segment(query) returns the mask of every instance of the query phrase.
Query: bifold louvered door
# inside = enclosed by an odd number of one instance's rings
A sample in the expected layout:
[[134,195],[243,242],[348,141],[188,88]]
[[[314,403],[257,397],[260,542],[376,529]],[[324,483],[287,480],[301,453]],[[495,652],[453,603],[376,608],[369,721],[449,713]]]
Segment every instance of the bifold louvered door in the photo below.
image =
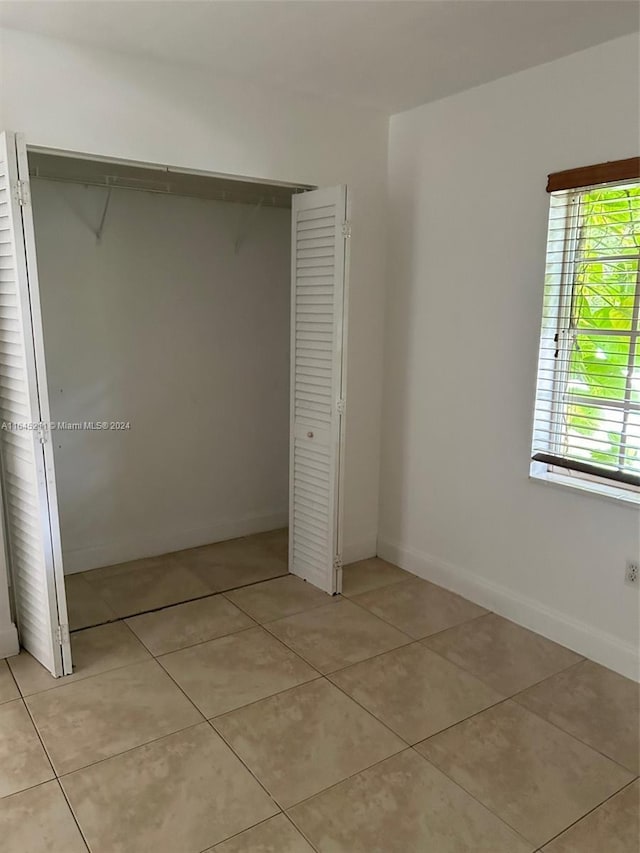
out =
[[0,138],[0,442],[3,505],[6,537],[20,643],[55,676],[72,672],[51,442],[45,425],[50,421],[44,360],[44,354],[26,152],[22,139],[11,133],[1,133]]
[[292,227],[292,311],[289,570],[330,594],[341,592],[341,463],[345,398],[345,356],[347,244],[349,231],[346,186],[337,186],[293,196]]

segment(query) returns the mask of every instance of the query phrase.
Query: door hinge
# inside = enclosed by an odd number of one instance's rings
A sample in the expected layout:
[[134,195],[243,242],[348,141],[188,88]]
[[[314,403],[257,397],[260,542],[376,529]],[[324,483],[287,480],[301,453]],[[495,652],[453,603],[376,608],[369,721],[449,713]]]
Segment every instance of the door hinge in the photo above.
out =
[[343,237],[347,238],[351,237],[351,223],[349,220],[345,220],[342,224],[342,233]]
[[47,425],[43,422],[39,422],[37,425],[36,430],[40,444],[43,445],[47,442]]
[[59,624],[57,630],[57,640],[58,644],[62,646],[68,644],[70,641],[69,626],[66,624]]
[[335,587],[336,593],[340,594],[342,590],[342,584],[343,564],[341,555],[335,555],[333,563],[335,579]]
[[30,200],[29,185],[28,181],[19,180],[15,182],[14,192],[15,198],[21,207],[26,206]]
[[336,405],[336,410],[338,414],[343,415],[344,415],[345,412],[346,402],[344,398],[341,398],[337,400]]

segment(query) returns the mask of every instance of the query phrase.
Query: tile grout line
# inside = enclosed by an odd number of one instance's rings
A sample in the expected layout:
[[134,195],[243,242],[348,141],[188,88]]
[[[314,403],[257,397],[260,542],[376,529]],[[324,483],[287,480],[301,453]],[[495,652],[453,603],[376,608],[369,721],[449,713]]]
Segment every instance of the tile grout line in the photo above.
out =
[[[109,624],[115,621],[120,621],[158,612],[174,607],[217,596],[222,596],[226,598],[225,593],[240,590],[283,577],[287,577],[289,573],[284,573],[226,589],[222,590],[211,590],[204,594],[166,604],[160,606],[123,615],[114,612],[114,618],[79,628],[71,629],[70,632],[72,634],[105,624]],[[109,603],[100,597],[100,593],[96,590],[97,596],[105,603]]]
[[[269,791],[236,751],[226,738],[223,733],[216,728],[214,724],[215,720],[225,716],[232,714],[241,709],[236,709],[222,714],[208,720],[214,731],[218,734],[233,753],[256,779],[278,806],[282,812],[288,815],[288,810],[321,794],[328,790],[381,763],[386,760],[402,753],[412,748],[405,741],[385,726],[390,732],[402,742],[403,747],[396,752],[390,754],[372,764],[358,770],[343,779],[338,781],[300,801],[286,807],[281,804]],[[304,684],[285,689],[285,690],[244,706],[241,708],[246,708],[258,703],[294,690],[305,685]],[[320,674],[320,677],[305,683],[308,684],[322,680],[326,681],[329,685],[335,687],[326,676]],[[373,717],[366,709],[362,709],[370,716],[378,722],[377,718]],[[298,830],[300,828],[292,821]]]
[[159,659],[157,662],[176,685],[196,708],[202,715],[205,721],[210,722],[219,718],[235,712],[252,706],[266,700],[319,680],[325,676],[315,670],[316,675],[306,680],[274,692],[267,695],[209,717],[202,711],[198,708],[195,702],[175,680],[171,674],[163,667]]
[[[452,776],[420,752],[414,746],[410,748],[430,765],[445,776],[452,783],[462,790],[486,811],[516,834],[520,838],[529,845],[534,845],[533,851],[537,851],[536,843],[529,839],[491,808]],[[505,702],[510,700],[506,699]]]
[[[284,809],[275,797],[266,787],[255,773],[251,769],[224,736],[213,724],[213,719],[206,721],[212,730],[222,741],[266,794],[275,805],[279,811],[278,813],[284,813]],[[247,829],[251,828],[257,824],[245,828]],[[274,817],[275,815],[270,816]]]
[[[413,640],[417,642],[433,637],[445,631],[453,629],[487,616],[493,611],[488,611],[469,618],[441,630],[425,636],[417,638],[412,637]],[[376,613],[363,604],[351,598],[345,599],[350,601],[361,609],[385,623],[409,636],[406,631],[400,628],[392,622]],[[413,576],[411,579],[401,581],[382,587],[367,591],[368,592],[376,592],[414,582],[416,580],[421,580],[425,583],[431,583],[417,576]],[[465,599],[457,594],[445,589],[443,586],[438,588],[455,596],[477,607],[482,607],[467,599]],[[367,593],[360,593],[357,595],[363,595]],[[437,586],[435,583],[431,585]]]
[[137,640],[141,643],[151,656],[159,662],[159,658],[174,654],[201,646],[227,637],[234,636],[262,626],[254,622],[253,624],[244,626],[240,628],[194,643],[164,652],[156,654],[147,646],[141,638],[136,635],[132,628],[129,629],[135,634]]
[[[227,593],[232,592],[240,592],[248,587],[240,587],[235,589],[222,592],[221,595],[238,609],[263,627],[268,624],[306,612],[325,606],[343,598],[341,595],[331,597],[327,596],[330,600],[320,604],[312,605],[272,619],[261,621],[251,614],[240,604],[230,598]],[[304,583],[306,582],[297,575],[289,574],[267,580],[259,583],[268,583],[272,580],[278,580],[288,577],[297,578]],[[260,584],[253,584],[254,587]]]
[[163,739],[187,730],[208,721],[191,700],[187,697],[190,703],[195,709],[202,719],[188,725],[180,727],[172,731],[162,734],[129,747],[121,751],[102,757],[83,765],[59,774],[56,769],[50,756],[43,738],[40,735],[35,720],[32,716],[32,721],[49,759],[56,779],[60,780],[74,773],[85,770],[95,765],[118,757]]
[[[387,761],[397,757],[412,749],[413,748],[405,744],[403,748],[372,763],[350,774],[343,779],[333,783],[326,787],[284,808],[283,811],[288,815],[289,811],[293,810],[303,804],[323,795],[329,791],[353,779],[358,776],[367,772]],[[302,831],[293,818],[291,819],[296,828]]]
[[[303,660],[323,675],[326,676],[363,662],[388,653],[396,649],[403,648],[417,642],[399,629],[395,628],[395,630],[402,634],[407,638],[407,642],[401,644],[377,653],[370,658],[365,658],[360,661],[356,661],[352,663],[347,664],[329,672],[324,672],[318,669],[317,665],[311,663],[301,652],[296,650],[288,644],[286,640],[273,633],[270,627],[281,620],[274,620],[271,622],[265,623],[262,627],[289,649],[299,656]],[[291,615],[300,615],[306,611],[301,611],[301,613]],[[377,619],[374,614],[368,614]],[[390,625],[390,623],[385,623],[392,627],[396,627]],[[384,622],[383,619],[378,621]],[[284,619],[289,618],[284,616]]]
[[209,853],[209,851],[215,851],[216,847],[240,836],[245,832],[265,824],[280,815],[274,815],[272,816],[261,820],[251,826],[237,832],[215,843],[213,846],[209,845],[198,852],[199,853]]
[[203,719],[189,725],[161,735],[152,739],[128,748],[120,752],[108,756],[102,757],[90,763],[66,772],[55,777],[60,781],[76,773],[82,772],[102,763],[113,760],[139,749],[149,746],[162,740],[187,731],[191,729],[204,724],[208,720]]
[[[499,690],[482,677],[468,668],[456,662],[451,660],[443,653],[426,645],[424,641],[432,638],[426,637],[416,641],[426,646],[427,649],[458,668],[465,673],[474,677],[485,685],[496,692],[504,695],[503,691]],[[528,690],[538,686],[548,680],[585,662],[586,658],[581,659],[568,665],[514,693],[508,693],[504,697],[511,699]]]
[[59,778],[56,778],[56,783],[64,798],[68,808],[89,853],[93,853],[93,849],[89,842],[88,837],[86,836],[69,798],[66,791]]
[[[265,787],[265,789],[278,805],[281,809],[283,813],[287,814],[289,810],[317,796],[371,768],[412,748],[408,743],[378,719],[366,709],[361,706],[359,706],[364,712],[382,725],[395,737],[402,742],[402,748],[395,752],[388,755],[334,783],[307,797],[286,807],[282,806]],[[224,741],[244,765],[247,766],[244,761],[236,752],[233,747],[219,730],[214,726],[215,720],[234,713],[239,710],[258,704],[258,703],[294,690],[305,685],[322,680],[326,681],[330,686],[335,687],[342,693],[345,693],[330,682],[327,676],[321,674],[320,677],[304,684],[294,686],[256,701],[243,706],[242,707],[219,715],[208,720],[213,729]],[[349,699],[358,705],[358,703],[346,694],[343,694]],[[249,771],[254,777],[256,775],[247,767]]]
[[[319,672],[315,677],[311,678],[307,681],[292,685],[260,698],[251,701],[245,704],[220,713],[205,719],[213,725],[215,721],[239,711],[244,710],[260,703],[313,683],[326,678]],[[214,725],[214,729],[217,731]]]
[[519,707],[527,711],[547,723],[553,726],[562,732],[585,746],[633,775],[637,778],[638,775],[636,769],[632,769],[613,758],[609,755],[586,741],[582,738],[553,721],[540,712],[532,708],[518,700],[519,696],[553,678],[583,664],[590,660],[586,658],[573,664],[509,697],[513,701],[517,703]]
[[[160,663],[159,658],[202,645],[210,642],[257,628],[261,628],[268,632],[269,636],[281,643],[288,651],[296,655],[306,664],[319,671],[296,651],[288,646],[278,637],[266,629],[266,623],[260,623],[244,610],[229,599],[222,593],[216,593],[211,595],[185,602],[180,602],[174,605],[169,605],[156,611],[147,611],[150,613],[178,607],[184,604],[219,596],[224,597],[226,601],[237,609],[245,616],[251,620],[252,624],[244,626],[219,635],[184,646],[157,654],[150,649],[126,621],[148,613],[139,614],[134,616],[118,617],[112,620],[72,631],[72,635],[110,625],[123,624],[135,639],[149,655]],[[65,681],[65,676],[55,679],[57,683],[46,688],[28,693],[23,693],[10,666],[8,668],[19,692],[18,698],[25,698],[55,689],[66,686],[75,682],[85,680],[133,665],[144,662],[144,658],[137,661],[132,661],[112,667],[82,678],[74,679],[74,681]],[[304,610],[298,613],[308,612]],[[308,609],[317,609],[317,607]]]
[[[222,844],[226,844],[227,842],[237,838],[247,832],[265,824],[281,816],[289,823],[293,826],[296,832],[299,832],[298,828],[293,823],[285,811],[281,811],[277,814],[262,820],[251,826],[225,838],[213,845],[213,847],[209,846],[198,853],[209,853],[209,851],[215,851],[215,848]],[[310,842],[307,843],[313,848],[314,853],[318,853],[317,848]],[[308,841],[302,832],[299,833]]]
[[54,764],[52,758],[40,731],[25,698],[21,696],[21,700],[25,708],[34,730],[42,746],[53,773],[55,780],[59,778]]
[[[18,696],[14,698],[20,698],[24,699],[23,695],[12,668],[9,662],[9,658],[4,659],[6,667],[9,672],[15,686],[18,692]],[[13,655],[10,657],[18,657],[18,655]],[[11,699],[7,701],[12,701]],[[2,704],[7,704],[3,702]]]
[[[275,805],[279,811],[279,813],[283,813],[284,811],[280,804],[255,774],[248,766],[242,758],[233,748],[220,731],[217,730],[213,724],[212,720],[216,718],[209,719],[205,717],[195,703],[169,673],[167,673],[168,676],[194,707],[203,717],[205,722],[211,729],[222,741],[247,771],[269,798]],[[251,826],[244,829],[248,829],[258,824],[254,824]],[[159,665],[162,666],[160,662],[156,660]],[[296,689],[294,687],[287,689]],[[166,672],[164,667],[161,668]],[[296,687],[303,685],[295,685]],[[260,702],[264,700],[256,700]],[[234,713],[230,711],[226,713]],[[270,698],[269,696],[264,698]],[[218,716],[224,716],[223,714]],[[216,842],[217,844],[222,842]],[[311,679],[315,681],[316,679]]]
[[553,842],[566,832],[587,818],[587,817],[595,812],[636,782],[640,777],[636,776],[635,778],[626,783],[620,788],[611,794],[604,800],[596,805],[583,815],[578,818],[555,835],[546,841],[539,847],[534,850],[534,853],[541,853],[545,847]]
[[[444,732],[463,724],[465,720],[431,736],[411,747],[414,751],[447,777],[455,784],[461,788],[470,796],[479,803],[492,814],[508,826],[529,844],[535,844],[537,843],[527,838],[518,830],[469,790],[459,781],[455,779],[440,766],[416,749],[417,745],[436,737]],[[639,777],[635,777],[629,780],[590,809],[570,824],[572,826],[582,820],[585,816],[598,808],[622,790],[635,781]],[[471,716],[478,716],[486,711],[490,711],[502,704],[513,701],[512,696],[507,698],[485,710]],[[534,853],[542,849],[545,845],[549,844],[552,839],[548,839],[540,846],[534,848]],[[553,837],[554,839],[567,830],[567,826]],[[572,736],[562,731],[562,733],[572,738]],[[617,762],[612,762],[622,769],[626,769],[615,763]],[[552,725],[550,721],[542,720]],[[526,711],[528,709],[522,708]]]
[[310,839],[302,828],[298,827],[290,816],[286,811],[283,811],[284,816],[289,823],[294,829],[294,830],[300,834],[309,845],[315,853],[320,853],[319,849]]
[[386,723],[378,717],[370,710],[363,705],[356,699],[348,694],[340,685],[334,683],[329,676],[323,676],[330,684],[341,692],[345,696],[353,702],[365,712],[401,741],[408,749],[412,745],[403,737],[396,732]]
[[[99,677],[108,673],[147,662],[154,657],[136,635],[135,640],[142,645],[144,651],[148,653],[148,657],[142,657],[136,660],[131,661],[85,676],[81,678],[77,678],[72,681],[66,681],[69,675],[57,677],[51,676],[56,682],[49,687],[31,692],[23,693],[18,683],[18,688],[21,694],[21,698],[26,699],[54,690],[67,687],[73,684]],[[117,622],[104,623],[93,627],[98,628],[116,624],[124,620],[117,620]],[[42,666],[34,657],[33,659],[37,665]],[[81,629],[84,630],[94,630],[94,628]],[[74,675],[80,674],[74,672],[70,675]],[[30,654],[23,649],[26,654]]]
[[61,682],[44,689],[22,695],[21,698],[25,701],[55,690],[60,690],[84,682],[88,682],[106,675],[132,667],[140,666],[154,661],[161,666],[153,655],[150,652],[148,657],[142,658],[123,664],[89,675],[66,682],[61,680],[66,676],[62,676],[55,680]]
[[287,807],[285,812],[297,828],[302,831],[288,813],[302,805],[309,802],[317,797],[319,797],[358,776],[369,771],[378,766],[386,761],[393,759],[412,749],[413,748],[407,745],[397,752],[376,761],[370,765],[349,775],[343,779],[333,783],[325,788],[298,801]]
[[87,849],[91,853],[91,847],[72,806],[55,767],[44,740],[40,732],[28,706],[24,698],[22,700],[25,706],[35,732],[44,750],[54,775],[54,779],[48,781],[54,781],[58,788],[61,792],[82,839]]
[[[277,637],[269,632],[265,631],[265,634],[282,646],[285,651],[299,659],[306,666],[313,670],[314,676],[306,680],[288,687],[245,704],[228,710],[209,718],[198,707],[194,701],[176,681],[164,666],[160,658],[168,656],[190,648],[195,648],[201,645],[219,640],[257,629],[263,629],[265,628],[255,622],[254,624],[220,636],[196,644],[159,655],[154,655],[144,644],[131,628],[127,627],[131,632],[137,642],[139,642],[148,654],[148,657],[126,663],[88,676],[64,683],[55,684],[50,687],[32,693],[22,694],[19,686],[16,682],[16,686],[20,694],[13,701],[22,700],[26,705],[26,700],[39,695],[63,688],[68,687],[80,682],[93,680],[107,674],[125,669],[129,667],[138,666],[153,661],[159,665],[163,673],[166,674],[173,683],[188,700],[203,718],[203,721],[208,721],[256,703],[263,700],[319,679],[323,677],[323,673],[318,670],[311,664],[299,655],[295,650],[291,649]],[[159,739],[155,738],[150,741],[145,741],[141,746]],[[123,754],[136,746],[123,751],[114,755]],[[84,769],[97,761],[77,769]],[[56,680],[63,681],[64,676]],[[97,760],[107,760],[106,758]],[[177,731],[184,730],[179,728]],[[15,679],[12,672],[12,677]]]
[[499,615],[492,611],[487,611],[487,612],[477,615],[461,623],[444,628],[424,637],[419,638],[418,642],[422,642],[433,639],[441,635],[450,631],[453,631],[463,626],[479,620],[484,619],[491,615]]

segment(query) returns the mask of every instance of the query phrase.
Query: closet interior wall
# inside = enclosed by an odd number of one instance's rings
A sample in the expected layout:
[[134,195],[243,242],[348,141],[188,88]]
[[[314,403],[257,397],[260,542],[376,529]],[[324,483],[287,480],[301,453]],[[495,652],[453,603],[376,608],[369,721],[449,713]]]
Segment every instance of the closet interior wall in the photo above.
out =
[[159,554],[287,525],[288,496],[290,240],[290,209],[121,189],[104,188],[31,178],[51,412],[54,422],[128,423],[128,428],[55,430],[53,436],[66,573]]

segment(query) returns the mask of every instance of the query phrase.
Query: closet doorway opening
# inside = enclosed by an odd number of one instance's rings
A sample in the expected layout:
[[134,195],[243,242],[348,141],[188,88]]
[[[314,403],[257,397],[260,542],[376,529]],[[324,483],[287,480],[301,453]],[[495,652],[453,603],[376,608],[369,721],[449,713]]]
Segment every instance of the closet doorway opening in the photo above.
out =
[[27,148],[20,136],[4,134],[3,159],[10,168],[15,149],[15,176],[8,167],[8,229],[13,253],[3,256],[3,298],[20,339],[21,365],[6,345],[0,356],[2,374],[23,391],[28,404],[18,411],[4,395],[2,421],[34,422],[36,429],[4,431],[1,444],[5,529],[15,611],[22,645],[55,676],[72,672],[70,635],[76,630],[150,613],[170,620],[173,606],[194,601],[193,614],[205,619],[210,596],[293,573],[330,594],[341,591],[341,531],[348,243],[346,187],[322,189]]

